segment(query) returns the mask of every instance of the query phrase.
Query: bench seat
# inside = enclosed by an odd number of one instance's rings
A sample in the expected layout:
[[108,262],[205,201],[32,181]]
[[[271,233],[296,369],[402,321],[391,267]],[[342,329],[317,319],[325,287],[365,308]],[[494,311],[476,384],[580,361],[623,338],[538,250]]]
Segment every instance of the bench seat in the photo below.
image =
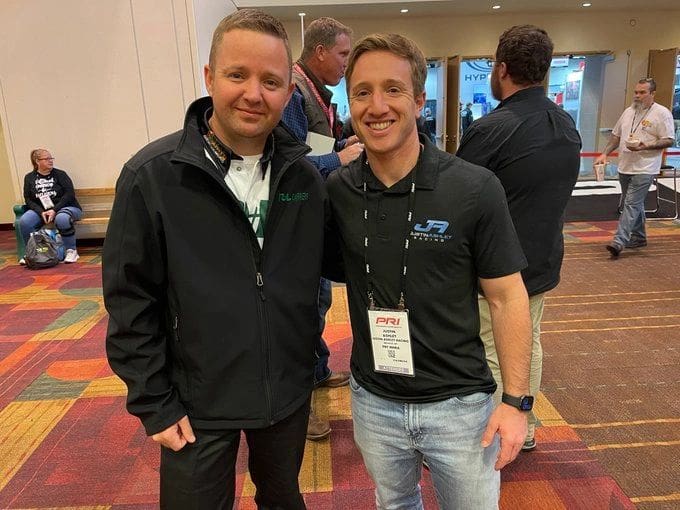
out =
[[[76,239],[104,239],[115,194],[115,188],[81,188],[74,191],[83,211],[83,218],[76,223]],[[25,248],[22,237],[19,231],[19,220],[21,216],[25,211],[25,205],[15,205],[13,208],[15,215],[15,220],[14,224],[17,246],[17,258],[20,259],[24,256]]]

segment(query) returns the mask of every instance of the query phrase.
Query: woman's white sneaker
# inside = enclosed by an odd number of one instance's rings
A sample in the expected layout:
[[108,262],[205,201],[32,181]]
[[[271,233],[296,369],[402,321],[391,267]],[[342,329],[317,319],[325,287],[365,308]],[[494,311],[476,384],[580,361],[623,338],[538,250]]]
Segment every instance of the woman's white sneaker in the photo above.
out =
[[64,260],[65,263],[75,263],[79,258],[79,256],[76,250],[77,249],[67,249],[66,252]]

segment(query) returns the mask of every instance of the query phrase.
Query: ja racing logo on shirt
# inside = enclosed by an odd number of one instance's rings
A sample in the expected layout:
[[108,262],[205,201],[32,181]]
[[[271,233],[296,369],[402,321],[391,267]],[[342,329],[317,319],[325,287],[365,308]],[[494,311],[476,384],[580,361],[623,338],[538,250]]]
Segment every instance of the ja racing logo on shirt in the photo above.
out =
[[447,234],[450,225],[448,221],[432,219],[428,219],[425,221],[414,225],[413,230],[410,234],[411,238],[415,240],[435,242],[444,242],[451,239],[453,237],[451,234]]

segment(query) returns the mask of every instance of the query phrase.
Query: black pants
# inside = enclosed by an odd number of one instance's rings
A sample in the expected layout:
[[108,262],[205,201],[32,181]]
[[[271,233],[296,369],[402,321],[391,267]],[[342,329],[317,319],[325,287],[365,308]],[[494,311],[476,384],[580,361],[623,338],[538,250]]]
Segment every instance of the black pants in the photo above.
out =
[[[196,440],[195,444],[188,444],[177,453],[162,446],[160,472],[161,485],[160,494],[160,508],[167,510],[232,510],[235,498],[235,470],[241,429],[223,431],[195,430]],[[298,477],[303,458],[310,404],[308,400],[303,406],[283,420],[268,428],[244,430],[249,450],[248,464],[250,475],[256,487],[255,501],[260,510],[304,510],[306,506],[299,490]]]

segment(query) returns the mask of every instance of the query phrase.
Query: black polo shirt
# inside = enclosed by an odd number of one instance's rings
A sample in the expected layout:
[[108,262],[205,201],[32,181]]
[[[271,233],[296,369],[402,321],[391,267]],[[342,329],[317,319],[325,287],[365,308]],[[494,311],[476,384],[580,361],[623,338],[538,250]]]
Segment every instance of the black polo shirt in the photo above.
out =
[[465,160],[489,169],[495,173],[505,190],[511,215],[529,266],[521,273],[530,296],[542,293],[558,286],[564,251],[562,230],[564,219],[564,211],[579,174],[581,140],[572,118],[563,110],[546,97],[542,86],[520,90],[501,102],[497,108],[488,115],[474,121],[464,134],[457,155]]
[[[358,383],[375,394],[389,399],[411,402],[430,402],[479,391],[494,392],[495,384],[486,362],[484,347],[479,337],[478,294],[478,277],[491,278],[504,276],[520,271],[526,264],[508,212],[503,188],[491,172],[439,150],[425,137],[420,136],[424,147],[416,167],[416,186],[414,216],[410,232],[406,220],[410,193],[411,173],[388,189],[374,176],[363,157],[331,174],[327,182],[333,216],[330,236],[339,243],[345,269],[353,336],[351,370]],[[374,372],[367,312],[368,304],[364,241],[366,223],[363,218],[364,202],[363,184],[364,172],[367,176],[367,194],[369,241],[368,258],[373,276],[374,296],[377,307],[395,308],[399,300],[404,239],[407,234],[410,242],[405,292],[413,350],[415,378]]]

